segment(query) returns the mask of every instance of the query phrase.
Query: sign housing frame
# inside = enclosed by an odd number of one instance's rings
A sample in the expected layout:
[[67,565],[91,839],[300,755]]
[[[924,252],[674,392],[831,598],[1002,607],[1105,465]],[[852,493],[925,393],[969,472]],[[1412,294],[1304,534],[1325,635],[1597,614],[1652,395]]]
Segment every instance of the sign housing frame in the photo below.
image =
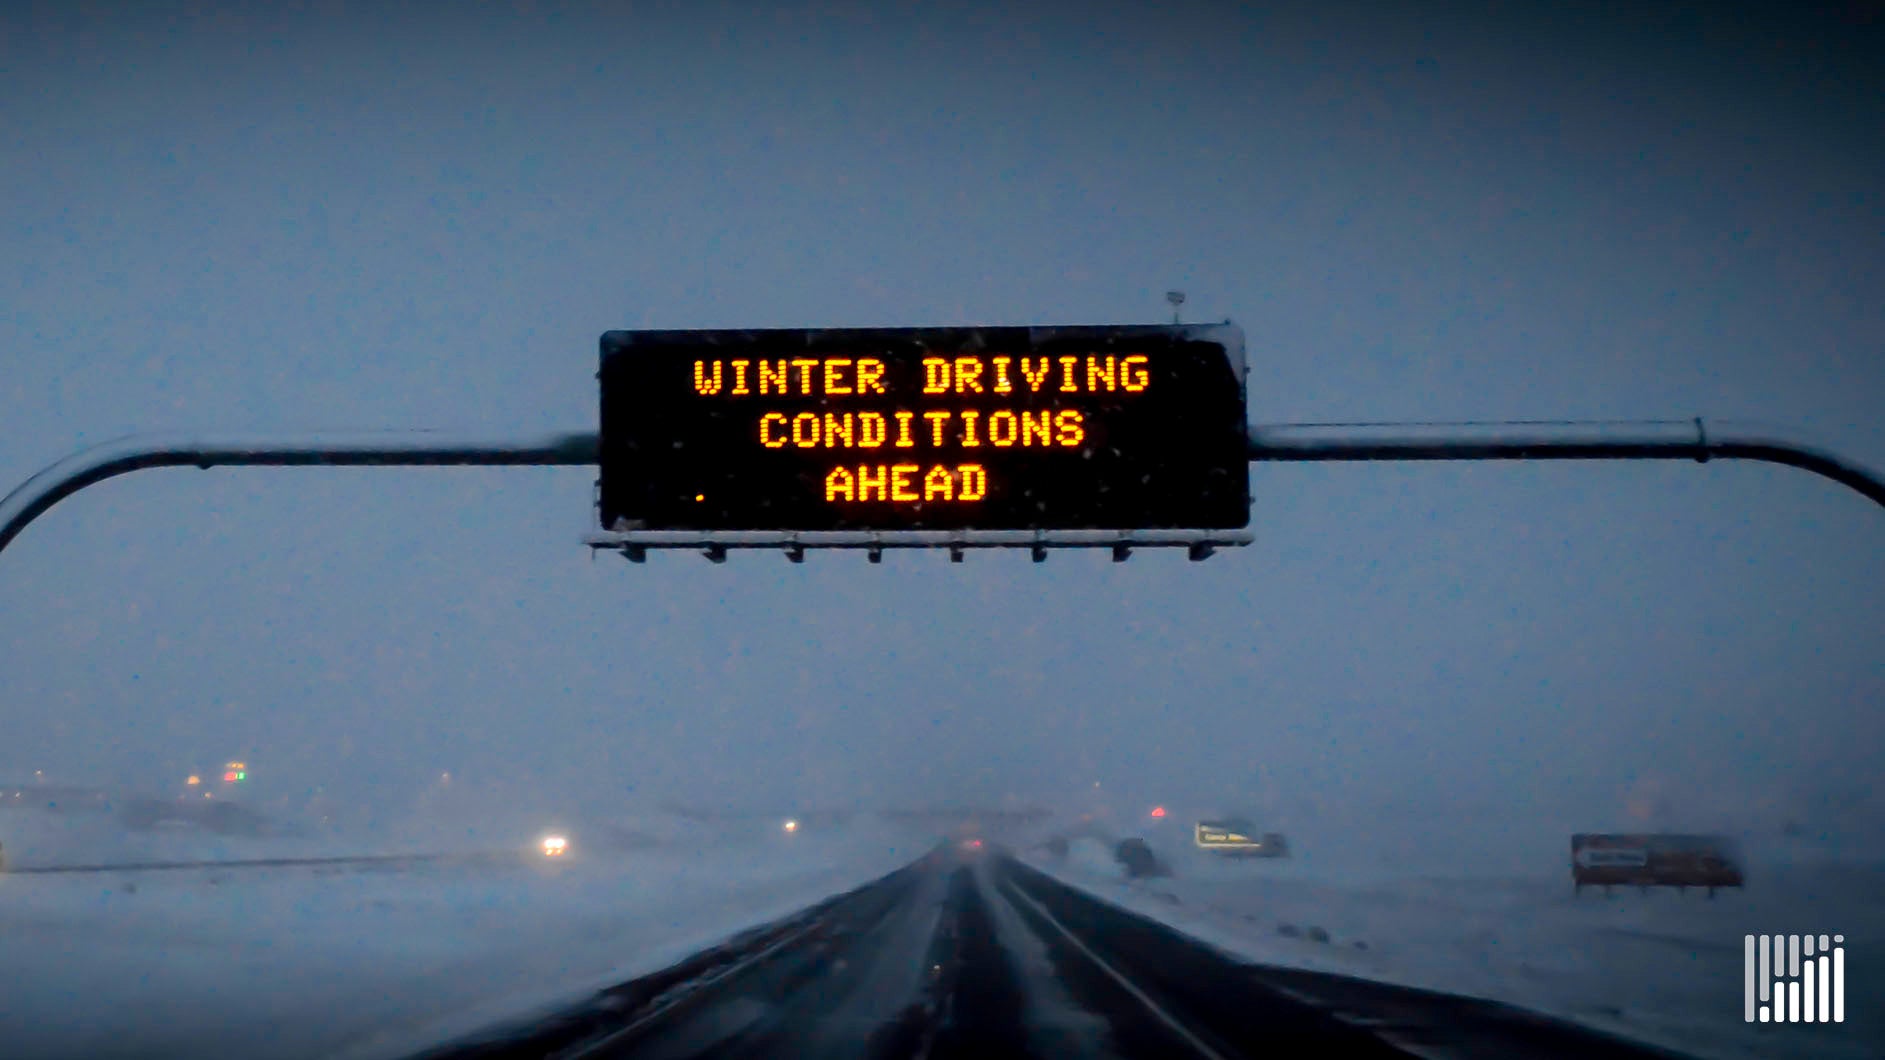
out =
[[[702,549],[719,561],[728,549],[778,549],[798,561],[806,549],[864,549],[877,561],[883,549],[947,548],[958,561],[964,549],[1027,548],[1040,560],[1049,548],[1111,548],[1119,560],[1135,548],[1183,547],[1200,560],[1218,548],[1252,544],[1247,454],[1247,367],[1243,331],[1228,319],[1219,323],[1010,327],[946,326],[910,328],[806,328],[613,331],[603,333],[598,374],[601,422],[593,530],[584,540],[593,550],[618,550],[638,562],[648,549]],[[936,356],[963,352],[1054,351],[1061,360],[1074,343],[1093,341],[1092,353],[1112,353],[1105,343],[1166,342],[1189,359],[1165,363],[1182,372],[1188,364],[1217,364],[1221,383],[1209,384],[1208,426],[1193,429],[1213,439],[1195,464],[1180,464],[1181,474],[1212,474],[1210,498],[1160,516],[1155,494],[1092,500],[1097,516],[1078,506],[1085,494],[1070,494],[1076,507],[1045,518],[1062,526],[1015,526],[1012,514],[991,516],[993,526],[877,525],[818,528],[782,516],[779,527],[761,528],[752,521],[735,528],[673,526],[658,517],[631,520],[620,513],[651,514],[623,501],[623,481],[639,487],[650,479],[618,471],[611,483],[611,466],[632,470],[636,458],[619,460],[623,442],[611,449],[611,427],[624,416],[618,394],[632,384],[610,381],[611,360],[622,357],[615,378],[632,377],[635,348],[651,346],[668,357],[669,374],[679,351],[697,349],[730,358],[747,351],[774,352],[798,342],[808,350],[845,352],[869,341],[922,343],[926,354],[931,337],[938,337]],[[1128,415],[1128,429],[1147,430],[1186,407],[1182,400],[1136,414],[1111,395],[1069,398],[1052,399],[1089,410],[1086,415]],[[1157,461],[1159,450],[1113,448],[1113,460]],[[1028,475],[1037,473],[1030,458],[1011,451],[992,454],[1013,459]],[[1205,526],[1188,525],[1193,514],[1210,505],[1213,512]],[[1226,383],[1235,382],[1236,420],[1232,425]],[[898,364],[907,372],[916,363],[906,348]],[[1235,486],[1224,485],[1235,447]],[[1048,402],[1037,386],[1034,398],[1039,408]],[[676,436],[653,432],[658,445]],[[603,525],[611,511],[617,513],[615,526]],[[868,516],[850,516],[852,522],[871,522]],[[1111,526],[1108,514],[1129,525]],[[656,479],[670,468],[657,464]],[[1116,421],[1096,420],[1110,430]],[[645,436],[619,429],[615,435]],[[1076,525],[1086,518],[1101,525]]]

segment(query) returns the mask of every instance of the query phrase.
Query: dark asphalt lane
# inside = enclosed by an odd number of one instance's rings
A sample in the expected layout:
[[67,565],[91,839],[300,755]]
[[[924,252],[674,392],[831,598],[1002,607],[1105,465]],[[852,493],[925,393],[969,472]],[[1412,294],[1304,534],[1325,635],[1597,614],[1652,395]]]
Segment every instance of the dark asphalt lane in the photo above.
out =
[[1668,1054],[1490,1003],[1339,977],[1245,964],[1142,917],[1105,904],[990,850],[940,850],[924,861],[662,973],[602,992],[583,1006],[427,1054],[427,1060],[517,1060],[522,1057],[687,1059],[712,1057],[953,1058],[1236,1058],[1338,1054],[1343,1057],[1478,1060],[1489,1057],[1671,1059]]

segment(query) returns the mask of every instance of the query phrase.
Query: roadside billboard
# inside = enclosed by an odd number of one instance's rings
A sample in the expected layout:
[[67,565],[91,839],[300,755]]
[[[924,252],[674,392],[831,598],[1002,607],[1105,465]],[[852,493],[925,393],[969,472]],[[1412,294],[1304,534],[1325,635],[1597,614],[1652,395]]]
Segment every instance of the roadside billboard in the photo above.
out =
[[1248,821],[1241,819],[1199,820],[1194,827],[1194,843],[1199,848],[1231,856],[1256,857],[1286,857],[1288,852],[1286,840],[1280,833],[1257,833]]
[[1621,834],[1576,833],[1571,838],[1573,886],[1580,891],[1585,886],[1662,886],[1707,888],[1711,894],[1716,888],[1744,886],[1744,877],[1733,842],[1721,836],[1653,833]]

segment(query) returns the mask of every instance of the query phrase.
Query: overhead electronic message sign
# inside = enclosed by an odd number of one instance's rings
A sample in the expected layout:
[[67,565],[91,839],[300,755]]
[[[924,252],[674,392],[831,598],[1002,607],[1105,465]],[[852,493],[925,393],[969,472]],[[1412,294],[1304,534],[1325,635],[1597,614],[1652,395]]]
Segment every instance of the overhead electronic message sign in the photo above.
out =
[[609,332],[601,337],[600,516],[604,531],[795,532],[1239,530],[1249,519],[1243,335],[1226,325]]

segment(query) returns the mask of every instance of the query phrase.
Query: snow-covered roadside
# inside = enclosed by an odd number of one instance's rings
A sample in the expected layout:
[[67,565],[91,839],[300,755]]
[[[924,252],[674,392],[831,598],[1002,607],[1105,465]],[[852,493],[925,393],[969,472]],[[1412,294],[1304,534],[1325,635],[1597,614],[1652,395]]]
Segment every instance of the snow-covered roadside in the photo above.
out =
[[291,1058],[405,1051],[618,980],[658,969],[736,934],[883,875],[919,857],[930,845],[884,834],[852,833],[725,849],[606,855],[510,868],[427,866],[396,874],[299,868],[0,877],[0,1051],[9,1057],[164,1057],[213,1053]]
[[[1885,1053],[1878,1013],[1885,1012],[1885,978],[1873,973],[1885,933],[1885,867],[1806,861],[1766,867],[1746,892],[1723,892],[1713,902],[1698,893],[1620,891],[1609,899],[1594,891],[1575,898],[1564,874],[1481,876],[1411,871],[1396,880],[1379,874],[1319,873],[1313,863],[1179,863],[1175,878],[1126,881],[1101,845],[1076,841],[1065,860],[1030,853],[1024,861],[1062,880],[1250,960],[1351,975],[1506,1001],[1693,1054],[1729,1058],[1791,1056],[1875,1058]],[[1847,1023],[1833,1026],[1746,1024],[1742,1012],[1742,939],[1745,933],[1843,932],[1848,950]],[[1316,927],[1329,936],[1325,943],[1308,937]]]
[[251,837],[222,836],[196,829],[129,829],[110,814],[95,812],[51,813],[11,811],[0,815],[0,834],[9,866],[15,869],[75,865],[122,864],[193,860],[231,860],[253,858],[346,856],[376,853],[429,853],[435,850],[422,842],[366,844],[357,836],[311,834],[304,836]]

